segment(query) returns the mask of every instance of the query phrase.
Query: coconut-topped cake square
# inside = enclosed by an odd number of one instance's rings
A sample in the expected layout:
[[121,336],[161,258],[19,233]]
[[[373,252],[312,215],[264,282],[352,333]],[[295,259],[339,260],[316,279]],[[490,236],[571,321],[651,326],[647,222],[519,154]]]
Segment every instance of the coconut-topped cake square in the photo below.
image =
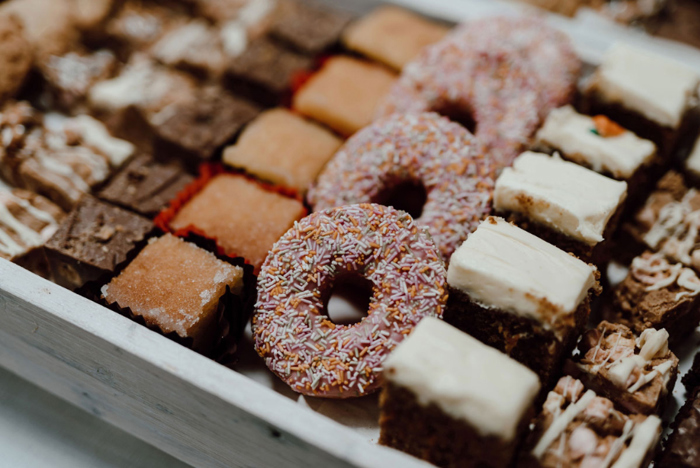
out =
[[211,179],[201,191],[197,193],[181,208],[170,222],[170,228],[176,231],[189,228],[212,239],[228,254],[242,256],[257,268],[261,266],[273,244],[299,219],[305,214],[305,209],[301,201],[281,194],[243,176],[235,174],[219,174]]
[[464,466],[509,467],[519,441],[526,430],[533,413],[533,404],[541,386],[537,375],[512,359],[438,319],[429,317],[422,320],[407,339],[392,352],[384,363],[384,376],[386,383],[380,399],[380,444],[391,446],[425,459],[439,466],[463,466],[457,461],[468,459],[474,461]]
[[223,159],[226,164],[244,169],[245,171],[270,182],[294,189],[301,193],[305,192],[326,163],[341,146],[342,140],[325,128],[283,108],[278,108],[264,112],[244,129],[236,144],[225,149]]
[[142,317],[148,325],[156,326],[165,333],[175,332],[182,338],[192,338],[194,350],[211,347],[218,323],[220,302],[228,290],[235,294],[240,294],[243,287],[243,269],[220,260],[211,253],[177,237],[167,234],[162,237],[151,239],[148,244],[123,271],[101,290],[103,297],[109,304],[117,304],[121,309],[129,308],[134,315]]
[[525,152],[516,159],[511,167],[505,168],[496,182],[494,194],[494,207],[496,211],[514,220],[522,227],[538,235],[548,241],[587,260],[593,259],[594,253],[593,249],[604,241],[614,231],[617,216],[627,195],[627,183],[616,181],[573,163],[541,153]]
[[641,49],[618,43],[607,51],[600,66],[596,70],[590,82],[590,90],[596,93],[597,99],[609,103],[619,104],[628,110],[632,111],[657,124],[665,127],[678,128],[696,93],[700,77],[695,71],[681,63]]
[[552,110],[536,136],[536,144],[538,148],[559,152],[563,158],[579,164],[619,180],[628,180],[642,167],[650,163],[656,153],[656,146],[652,141],[641,138],[602,115],[592,117],[577,113],[571,105]]
[[573,256],[501,218],[489,217],[468,238],[451,257],[448,272],[449,300],[444,320],[478,339],[508,354],[537,372],[545,385],[556,374],[566,353],[573,347],[585,324],[590,311],[589,294],[597,289],[596,269]]

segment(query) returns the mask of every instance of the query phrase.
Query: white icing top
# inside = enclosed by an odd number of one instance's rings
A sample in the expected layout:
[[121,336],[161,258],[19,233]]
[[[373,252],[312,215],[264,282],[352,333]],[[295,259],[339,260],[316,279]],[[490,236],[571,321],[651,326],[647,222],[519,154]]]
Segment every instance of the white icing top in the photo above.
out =
[[522,419],[531,407],[540,387],[539,379],[534,372],[502,353],[484,344],[437,318],[427,317],[418,324],[410,336],[401,343],[384,362],[384,377],[389,381],[411,391],[422,405],[435,404],[450,416],[465,421],[483,436],[495,436],[507,441],[513,440]]
[[605,55],[602,63],[593,76],[592,86],[602,99],[612,103],[619,103],[628,109],[639,113],[648,119],[666,127],[677,128],[689,106],[690,99],[695,94],[700,78],[693,70],[673,60],[622,44],[615,44]]
[[166,34],[153,46],[152,50],[155,57],[162,62],[169,65],[175,65],[180,61],[188,58],[192,53],[199,54],[210,52],[205,49],[213,44],[212,38],[214,34],[205,20],[193,20],[173,30]]
[[501,309],[541,321],[545,328],[550,329],[560,315],[568,315],[574,312],[595,283],[594,268],[573,256],[500,218],[488,217],[467,239],[451,257],[448,272],[448,285],[467,293],[472,300],[485,307]]
[[239,21],[233,20],[223,25],[220,31],[220,36],[225,54],[230,57],[236,57],[243,53],[247,47],[248,41],[247,33],[245,25]]
[[81,115],[66,121],[66,129],[71,129],[77,131],[80,135],[83,142],[87,145],[97,150],[108,157],[111,167],[120,167],[130,156],[134,154],[135,146],[129,142],[112,136],[104,125],[99,121],[87,115]]
[[685,163],[687,169],[693,173],[696,177],[700,177],[700,136],[695,143],[693,148],[688,158]]
[[591,117],[577,113],[572,106],[566,106],[551,111],[543,126],[538,132],[536,137],[538,144],[549,146],[562,152],[568,159],[585,165],[597,172],[608,172],[616,178],[625,179],[633,175],[638,168],[652,159],[656,152],[656,148],[653,142],[638,137],[633,133],[628,131],[616,136],[603,137],[593,132],[596,127],[594,121]]
[[612,468],[637,468],[641,466],[646,456],[649,452],[656,444],[660,433],[661,421],[657,416],[651,415],[646,418],[643,422],[635,425],[632,434],[632,440],[627,448],[612,466]]
[[603,234],[610,219],[626,197],[627,184],[606,177],[576,164],[540,153],[525,152],[516,159],[511,167],[505,168],[496,182],[494,194],[494,208],[499,211],[507,211],[519,213],[534,221],[543,224],[579,241],[594,245],[604,240]]

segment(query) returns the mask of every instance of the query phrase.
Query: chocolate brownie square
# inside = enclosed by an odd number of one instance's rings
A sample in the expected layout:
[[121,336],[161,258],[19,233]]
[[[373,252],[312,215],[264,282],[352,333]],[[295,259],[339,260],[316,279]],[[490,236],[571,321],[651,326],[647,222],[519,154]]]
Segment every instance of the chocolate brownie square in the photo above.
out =
[[383,366],[384,387],[380,396],[380,443],[406,452],[441,467],[509,467],[534,413],[534,400],[540,388],[539,379],[535,373],[498,351],[485,345],[436,318],[429,317],[422,320],[413,331],[386,359]]
[[264,112],[244,129],[236,144],[225,149],[223,159],[226,164],[243,169],[247,172],[275,184],[294,189],[300,193],[305,192],[327,162],[341,146],[342,141],[327,129],[283,108],[278,108]]
[[525,152],[516,158],[512,166],[503,169],[495,185],[493,206],[496,212],[527,230],[586,261],[599,265],[604,264],[611,255],[611,239],[619,218],[624,208],[623,204],[627,195],[627,182],[616,181],[573,163],[541,153]]
[[98,197],[109,202],[132,210],[140,214],[151,218],[155,216],[190,183],[194,181],[194,177],[188,173],[176,162],[162,163],[157,161],[149,155],[140,155],[132,160],[118,172],[106,186],[98,192]]
[[211,159],[217,150],[233,139],[243,126],[256,117],[261,110],[258,106],[247,101],[234,96],[219,87],[199,88],[191,99],[181,101],[170,106],[166,113],[159,114],[157,123],[153,121],[156,138],[156,153],[161,154],[180,154],[194,163],[198,163]]
[[408,63],[415,58],[423,48],[439,41],[448,33],[449,29],[446,25],[437,23],[405,9],[390,5],[386,5],[378,8],[351,24],[343,33],[342,42],[349,49],[359,53],[399,71]]
[[586,390],[581,382],[568,376],[560,379],[554,390],[549,393],[534,427],[521,452],[517,466],[526,468],[591,467],[626,467],[647,468],[652,461],[661,432],[661,420],[656,416],[626,415],[614,409],[611,401],[606,398],[598,396],[593,390]]
[[329,9],[314,3],[294,0],[282,0],[272,17],[269,32],[271,37],[286,44],[304,54],[317,55],[337,44],[344,29],[351,20],[351,15]]
[[598,290],[595,268],[535,236],[499,218],[488,217],[467,239],[451,257],[448,269],[449,299],[444,315],[444,320],[481,341],[501,351],[530,368],[538,374],[545,390],[553,385],[560,373],[564,360],[574,348],[577,340],[583,331],[590,312],[590,296]]
[[378,105],[391,88],[397,78],[394,73],[380,65],[345,56],[337,56],[332,58],[298,90],[293,99],[293,108],[300,113],[320,122],[342,135],[347,137],[371,123],[375,116]]
[[62,223],[51,239],[47,242],[45,247],[51,270],[57,283],[69,289],[78,289],[88,282],[98,280],[107,275],[114,273],[117,266],[127,260],[127,256],[146,238],[153,228],[152,222],[146,218],[96,199],[86,194]]
[[662,254],[647,251],[634,259],[624,280],[613,289],[612,303],[605,306],[603,310],[604,317],[608,320],[626,325],[639,335],[649,328],[664,329],[669,333],[671,342],[674,346],[688,336],[700,322],[700,280],[694,271],[678,263],[669,262]]
[[245,50],[230,63],[227,72],[227,84],[235,94],[249,98],[265,106],[274,106],[280,104],[285,96],[290,92],[293,78],[297,73],[305,71],[311,68],[313,64],[313,59],[283,48],[266,38],[260,38],[251,42]]
[[664,329],[647,328],[638,337],[627,326],[603,321],[597,327],[586,332],[578,346],[580,353],[565,364],[565,372],[582,381],[584,386],[611,400],[620,411],[633,414],[662,414],[670,397],[677,378],[679,360],[668,348],[668,332]]
[[243,269],[221,260],[211,253],[195,245],[166,233],[163,237],[152,239],[124,269],[121,273],[101,289],[102,297],[108,304],[115,304],[121,309],[128,308],[134,316],[142,318],[148,326],[157,328],[165,334],[176,333],[181,339],[190,341],[192,349],[205,353],[211,352],[224,332],[220,327],[221,317],[227,304],[225,298],[229,293],[241,294],[243,290]]

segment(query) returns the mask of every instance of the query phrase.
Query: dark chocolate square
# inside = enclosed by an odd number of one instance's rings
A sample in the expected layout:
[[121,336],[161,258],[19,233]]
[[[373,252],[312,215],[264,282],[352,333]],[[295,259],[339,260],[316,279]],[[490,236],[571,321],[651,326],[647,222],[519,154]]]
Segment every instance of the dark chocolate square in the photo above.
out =
[[259,107],[245,100],[235,97],[219,87],[207,87],[197,91],[192,99],[185,100],[174,104],[168,112],[168,117],[155,125],[156,141],[156,153],[163,154],[179,153],[186,158],[199,162],[211,159],[219,148],[231,141],[244,125],[256,117],[262,111]]
[[312,59],[281,47],[268,39],[262,38],[250,43],[246,50],[231,63],[227,72],[227,81],[232,91],[239,95],[267,106],[274,106],[280,103],[286,94],[290,92],[293,77],[296,73],[309,69],[314,64]]
[[110,183],[99,192],[98,196],[102,199],[129,209],[148,217],[154,217],[183,189],[194,180],[194,176],[190,175],[178,163],[160,163],[148,155],[140,155],[131,161],[112,179]]
[[51,270],[57,283],[70,289],[76,289],[88,282],[97,280],[103,276],[114,273],[117,266],[124,262],[137,245],[146,239],[153,228],[152,222],[141,216],[85,195],[61,224],[55,234],[47,243],[45,247]]
[[272,37],[303,53],[315,55],[327,50],[338,43],[341,34],[352,18],[349,14],[331,10],[317,5],[295,1],[286,1],[281,3],[275,15],[269,32]]

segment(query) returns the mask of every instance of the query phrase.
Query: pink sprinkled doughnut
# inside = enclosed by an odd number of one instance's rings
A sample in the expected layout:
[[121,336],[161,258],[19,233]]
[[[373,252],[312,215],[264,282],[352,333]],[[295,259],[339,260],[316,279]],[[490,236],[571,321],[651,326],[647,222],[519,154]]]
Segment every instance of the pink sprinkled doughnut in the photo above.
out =
[[[294,390],[303,394],[333,398],[345,398],[365,395],[379,388],[378,378],[384,358],[413,328],[422,318],[429,316],[441,317],[447,299],[445,267],[434,244],[426,231],[416,226],[409,214],[376,204],[362,204],[336,208],[314,213],[298,222],[275,244],[262,267],[258,280],[258,299],[252,323],[256,350],[264,359],[268,367]],[[367,316],[354,325],[335,325],[325,314],[324,304],[336,278],[346,274],[362,276],[372,283],[373,291]]]
[[433,111],[443,112],[447,109],[457,109],[472,115],[476,125],[476,135],[485,147],[484,151],[501,167],[510,165],[527,144],[549,109],[565,103],[572,97],[581,64],[572,50],[566,36],[536,19],[491,18],[460,26],[442,41],[423,50],[418,58],[405,67],[400,78],[378,110],[378,117],[396,113]]
[[327,165],[308,194],[308,200],[315,211],[348,204],[377,202],[380,195],[390,188],[407,181],[419,182],[424,185],[427,197],[421,216],[416,221],[416,225],[427,227],[444,260],[449,261],[450,256],[490,211],[494,180],[494,167],[484,156],[474,138],[464,127],[434,113],[394,114],[376,121],[351,137]]

